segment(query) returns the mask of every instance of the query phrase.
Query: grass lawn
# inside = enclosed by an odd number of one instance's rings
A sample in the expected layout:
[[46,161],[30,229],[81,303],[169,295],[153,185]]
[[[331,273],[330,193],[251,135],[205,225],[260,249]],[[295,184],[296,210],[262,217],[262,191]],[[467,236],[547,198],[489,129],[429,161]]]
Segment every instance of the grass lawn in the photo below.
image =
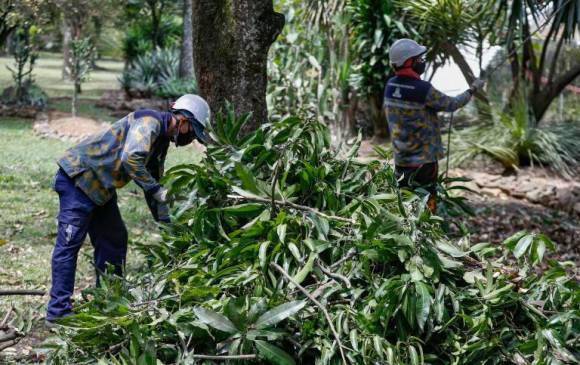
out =
[[[69,81],[62,81],[62,75],[63,59],[61,54],[41,52],[33,70],[34,79],[41,88],[46,91],[49,97],[57,97],[72,96],[73,83]],[[88,81],[82,84],[82,98],[98,99],[104,90],[117,89],[119,88],[118,78],[122,71],[124,65],[122,61],[108,60],[98,60],[96,63],[99,69],[92,71],[89,75]],[[14,62],[12,57],[0,57],[0,85],[9,85],[13,83],[11,73],[6,69],[6,65],[14,68]]]
[[[58,140],[43,139],[32,133],[32,120],[0,117],[0,216],[0,289],[19,288],[48,290],[50,286],[50,260],[56,234],[56,216],[58,208],[57,194],[50,187],[57,168],[56,161],[72,143]],[[134,241],[149,242],[160,239],[155,223],[151,217],[140,188],[132,183],[118,191],[120,209],[129,232],[129,241],[128,273],[138,269],[142,260],[131,246]],[[122,66],[121,62],[108,61],[97,64],[112,71],[93,71],[91,81],[85,84],[80,103],[79,115],[109,121],[115,120],[107,110],[96,107],[94,103],[106,89],[118,87],[116,78]],[[36,79],[42,88],[48,91],[51,98],[48,108],[66,111],[70,111],[69,100],[61,98],[72,93],[72,84],[60,81],[60,65],[63,60],[43,54],[35,71]],[[87,239],[80,253],[77,274],[77,292],[95,283],[92,264],[92,247]],[[44,315],[47,297],[0,297],[0,316],[11,306],[18,308],[32,308],[40,315]],[[201,156],[195,149],[187,147],[178,149],[170,147],[166,169],[176,164],[199,161]],[[0,58],[0,85],[5,85],[11,76],[4,66],[7,62],[7,58]],[[32,334],[41,340],[45,335],[38,326]],[[0,354],[0,363],[4,364],[8,359],[1,356],[11,355],[9,349]],[[17,346],[18,350],[27,343],[27,339]]]

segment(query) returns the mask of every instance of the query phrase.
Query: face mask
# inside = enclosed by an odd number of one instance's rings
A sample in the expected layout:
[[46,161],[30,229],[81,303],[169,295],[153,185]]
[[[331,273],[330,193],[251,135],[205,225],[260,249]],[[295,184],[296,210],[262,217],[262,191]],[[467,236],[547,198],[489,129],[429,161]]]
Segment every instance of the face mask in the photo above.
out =
[[178,127],[173,137],[172,136],[172,141],[174,141],[176,146],[176,147],[183,146],[190,144],[194,140],[195,136],[194,132],[192,131],[189,132],[184,134],[179,132],[179,127]]
[[185,134],[178,134],[178,135],[175,142],[177,147],[182,146],[188,145],[189,144],[193,141],[195,137],[194,137],[193,133],[189,133]]
[[420,75],[424,73],[426,69],[426,63],[424,62],[415,62],[412,67],[413,71]]

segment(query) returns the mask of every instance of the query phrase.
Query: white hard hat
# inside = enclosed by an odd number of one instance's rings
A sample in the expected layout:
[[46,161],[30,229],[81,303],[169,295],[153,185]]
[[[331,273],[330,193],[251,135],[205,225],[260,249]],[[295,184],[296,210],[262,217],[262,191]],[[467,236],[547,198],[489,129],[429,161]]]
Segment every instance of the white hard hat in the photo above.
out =
[[201,123],[204,128],[208,128],[210,125],[210,108],[207,102],[201,97],[197,95],[191,94],[185,94],[177,99],[173,105],[172,108],[173,111],[185,111],[191,113],[196,120]]
[[394,42],[390,48],[389,53],[390,62],[397,67],[401,67],[409,58],[415,57],[423,54],[427,52],[427,48],[419,44],[411,39],[404,38],[398,40]]

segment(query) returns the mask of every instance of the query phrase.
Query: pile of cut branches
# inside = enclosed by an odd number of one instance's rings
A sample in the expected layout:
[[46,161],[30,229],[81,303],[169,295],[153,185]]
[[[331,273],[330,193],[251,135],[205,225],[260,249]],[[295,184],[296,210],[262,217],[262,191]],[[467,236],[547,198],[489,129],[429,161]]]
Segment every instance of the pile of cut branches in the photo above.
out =
[[[246,119],[229,114],[218,118],[214,132],[217,141],[199,165],[179,165],[168,171],[165,182],[176,201],[173,224],[164,231],[162,242],[140,247],[148,259],[142,271],[123,280],[107,279],[101,287],[84,291],[86,302],[76,309],[77,314],[62,321],[61,340],[55,344],[49,360],[53,363],[97,362],[122,364],[206,364],[237,360],[252,363],[293,364],[504,364],[557,364],[578,362],[579,342],[579,286],[566,272],[566,264],[543,258],[553,242],[541,234],[521,233],[508,239],[501,248],[482,243],[471,245],[467,237],[458,240],[450,239],[441,227],[442,219],[426,210],[424,197],[399,190],[392,168],[382,161],[363,163],[355,161],[358,144],[342,157],[330,148],[328,130],[318,122],[293,118],[266,125],[243,139],[237,135]],[[541,262],[548,267],[540,275],[533,267]],[[507,265],[517,259],[517,267]]]

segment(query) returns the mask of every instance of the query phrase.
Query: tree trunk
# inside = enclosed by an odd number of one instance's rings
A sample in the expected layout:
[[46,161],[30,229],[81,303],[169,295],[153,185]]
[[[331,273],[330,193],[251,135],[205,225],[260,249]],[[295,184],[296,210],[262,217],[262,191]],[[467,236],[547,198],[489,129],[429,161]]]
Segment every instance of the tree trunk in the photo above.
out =
[[237,114],[252,112],[252,117],[245,127],[244,132],[256,129],[267,120],[266,89],[267,83],[267,57],[269,48],[284,27],[284,15],[274,12],[272,0],[193,0],[193,52],[196,76],[200,94],[206,99],[214,112],[223,111],[227,100],[232,103]]
[[573,82],[576,78],[580,76],[580,63],[577,63],[569,70],[563,73],[552,82],[549,82],[548,84],[541,87],[541,92],[535,94],[530,97],[530,103],[536,119],[536,123],[539,123],[554,99],[563,91],[566,86]]
[[63,63],[62,76],[62,80],[68,80],[70,77],[69,71],[70,69],[71,45],[72,37],[72,32],[70,24],[67,21],[63,15],[63,18],[61,28],[63,38],[62,41]]
[[371,110],[371,116],[373,123],[373,143],[381,143],[385,142],[390,138],[390,134],[386,115],[384,114],[383,103],[383,93],[379,94],[376,94],[369,97],[369,101]]
[[75,84],[73,88],[73,91],[71,103],[71,113],[73,118],[75,118],[77,115],[77,100],[78,96],[77,89],[77,84],[75,81]]
[[182,39],[179,72],[179,77],[183,79],[193,79],[193,41],[192,18],[192,0],[183,0],[183,35]]

